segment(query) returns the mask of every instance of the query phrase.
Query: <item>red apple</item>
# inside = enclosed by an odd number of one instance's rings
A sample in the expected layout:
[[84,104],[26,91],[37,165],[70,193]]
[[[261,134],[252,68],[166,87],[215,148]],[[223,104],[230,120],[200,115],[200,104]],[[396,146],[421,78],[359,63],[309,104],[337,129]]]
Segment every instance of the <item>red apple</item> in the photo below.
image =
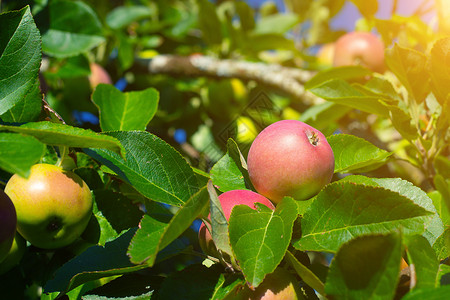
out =
[[[232,210],[234,206],[242,204],[251,207],[252,209],[256,209],[255,203],[260,203],[272,209],[276,209],[275,208],[271,201],[259,194],[249,190],[233,190],[222,193],[218,198],[220,202],[225,216],[228,221]],[[205,253],[213,256],[217,256],[217,251],[214,244],[212,237],[209,231],[203,223],[199,230],[199,239],[200,245]],[[207,217],[210,218],[210,215]]]
[[103,67],[96,63],[91,63],[90,66],[91,73],[89,76],[89,81],[92,89],[95,89],[96,86],[101,83],[106,84],[112,84],[112,80],[107,72]]
[[8,254],[12,245],[16,230],[17,220],[16,211],[12,201],[4,191],[0,189],[0,262],[3,261]]
[[382,72],[385,70],[384,55],[385,47],[383,41],[373,34],[368,32],[359,32],[357,31],[348,33],[342,36],[336,41],[335,46],[333,65],[336,67],[354,65],[361,65],[373,71]]
[[334,157],[333,152],[324,135],[316,129],[300,121],[294,120],[284,120],[272,124],[259,133],[250,148],[247,162],[250,179],[258,193],[270,199],[275,203],[279,203],[285,196],[290,196],[297,200],[306,200],[318,193],[323,187],[331,181],[334,171]]
[[69,245],[79,237],[86,227],[91,217],[93,201],[89,187],[78,175],[54,165],[46,164],[38,164],[31,167],[29,178],[24,178],[16,174],[12,176],[6,185],[5,192],[14,204],[17,214],[17,231],[34,246],[47,249],[53,249]]

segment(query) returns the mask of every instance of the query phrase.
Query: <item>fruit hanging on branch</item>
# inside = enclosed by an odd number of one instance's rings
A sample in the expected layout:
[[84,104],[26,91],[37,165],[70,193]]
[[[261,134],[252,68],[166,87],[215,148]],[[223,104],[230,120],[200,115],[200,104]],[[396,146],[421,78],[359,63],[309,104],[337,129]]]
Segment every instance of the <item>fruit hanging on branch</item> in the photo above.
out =
[[292,120],[283,120],[267,126],[256,138],[249,149],[247,162],[250,179],[257,192],[278,204],[286,196],[290,196],[297,200],[305,200],[315,195],[327,184],[331,181],[334,171],[334,157],[333,152],[324,135],[318,130],[300,121]]
[[[222,193],[218,197],[223,211],[226,219],[229,220],[233,207],[240,204],[249,206],[253,209],[256,209],[255,203],[260,203],[272,209],[275,209],[274,204],[265,197],[259,194],[249,190],[233,190]],[[199,229],[199,242],[202,249],[205,253],[213,256],[218,257],[218,254],[212,238],[211,234],[207,228],[203,223]],[[209,214],[208,218],[212,217]]]
[[385,46],[381,39],[377,36],[368,32],[361,32],[355,31],[343,35],[335,42],[333,63],[334,67],[357,65],[365,67],[373,71],[382,73],[385,69],[384,54]]
[[79,176],[72,172],[64,170],[60,167],[48,164],[38,164],[31,167],[29,178],[24,178],[16,174],[12,176],[5,187],[5,191],[15,205],[17,213],[17,231],[34,246],[46,249],[54,249],[69,245],[81,235],[90,220],[93,202],[91,192],[87,185]]

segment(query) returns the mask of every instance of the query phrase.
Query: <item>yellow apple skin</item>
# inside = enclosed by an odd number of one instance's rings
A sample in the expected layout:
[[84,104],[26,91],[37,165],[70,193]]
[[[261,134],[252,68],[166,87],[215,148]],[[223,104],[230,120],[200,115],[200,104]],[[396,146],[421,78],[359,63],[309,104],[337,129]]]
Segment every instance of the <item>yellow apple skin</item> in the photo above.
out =
[[1,275],[7,272],[20,262],[25,252],[26,248],[26,241],[20,234],[16,232],[11,248],[7,256],[0,264],[0,275]]
[[31,169],[29,179],[24,178],[16,174],[11,177],[6,186],[5,191],[15,205],[17,214],[17,231],[34,246],[46,249],[53,249],[67,246],[76,240],[86,228],[92,213],[93,200],[89,187],[78,175],[69,171],[65,171],[60,167],[48,164],[35,164]]
[[16,230],[17,221],[16,212],[13,204],[11,200],[3,190],[0,190],[0,263],[7,256],[10,249],[11,248]]

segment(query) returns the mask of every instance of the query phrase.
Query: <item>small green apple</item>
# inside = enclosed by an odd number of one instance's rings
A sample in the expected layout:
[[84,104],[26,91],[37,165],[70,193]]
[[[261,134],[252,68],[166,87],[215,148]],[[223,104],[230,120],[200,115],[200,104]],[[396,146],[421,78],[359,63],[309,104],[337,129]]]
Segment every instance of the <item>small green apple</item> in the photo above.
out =
[[17,221],[16,212],[14,205],[10,198],[3,190],[0,190],[0,252],[0,263],[7,256],[10,249],[11,248],[16,230]]
[[12,176],[5,187],[5,191],[15,205],[17,214],[17,229],[21,235],[33,245],[40,248],[51,249],[59,248],[70,244],[78,238],[87,226],[92,213],[93,200],[89,187],[79,176],[72,172],[64,170],[60,167],[48,164],[37,164],[31,167],[29,178],[24,178],[16,174]]
[[0,275],[5,273],[7,272],[20,262],[25,252],[26,248],[26,240],[17,232],[16,232],[12,245],[8,254],[4,260],[0,263]]

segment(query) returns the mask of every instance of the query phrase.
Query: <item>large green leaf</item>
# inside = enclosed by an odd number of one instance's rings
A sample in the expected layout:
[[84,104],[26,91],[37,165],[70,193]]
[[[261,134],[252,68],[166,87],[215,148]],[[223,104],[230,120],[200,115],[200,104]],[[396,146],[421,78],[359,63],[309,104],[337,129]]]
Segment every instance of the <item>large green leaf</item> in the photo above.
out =
[[198,20],[199,26],[203,34],[203,38],[207,43],[212,44],[220,44],[222,41],[221,23],[217,14],[215,5],[207,0],[197,0],[198,8]]
[[432,88],[438,102],[442,105],[444,105],[445,100],[449,98],[450,90],[448,83],[450,79],[449,67],[450,65],[450,37],[447,37],[437,40],[431,51],[430,67],[431,83]]
[[335,160],[335,172],[342,173],[368,171],[376,168],[386,163],[387,159],[391,156],[392,153],[381,149],[361,138],[351,135],[341,134],[338,134],[327,137],[328,142],[332,148]]
[[97,133],[93,131],[71,126],[45,121],[39,122],[27,123],[20,126],[0,125],[0,131],[9,131],[19,133],[26,135],[32,136],[41,142],[48,145],[87,148],[101,148],[108,149],[117,153],[124,154],[124,150],[119,141],[112,137],[102,134]]
[[153,88],[149,88],[142,91],[135,91],[123,93],[113,86],[105,84],[99,84],[96,88],[93,94],[92,99],[99,109],[100,115],[100,125],[103,131],[111,131],[118,130],[122,131],[129,130],[145,130],[147,125],[156,113],[159,99],[159,92]]
[[342,180],[360,184],[383,187],[399,194],[407,198],[428,211],[433,213],[432,219],[424,223],[426,229],[423,234],[428,240],[430,244],[434,244],[436,240],[444,231],[444,226],[437,212],[432,200],[428,197],[426,193],[418,187],[407,181],[399,178],[371,178],[363,176],[347,176]]
[[295,202],[292,198],[285,198],[277,206],[275,211],[263,205],[258,205],[258,210],[254,210],[246,205],[238,205],[233,208],[229,221],[229,234],[231,247],[249,285],[256,287],[262,282],[266,274],[272,273],[281,261],[284,256],[291,239],[293,223],[297,217],[297,206]]
[[310,91],[317,96],[330,101],[357,109],[366,112],[375,114],[384,117],[389,117],[389,112],[381,100],[383,100],[388,103],[391,102],[390,99],[384,99],[380,96],[367,95],[355,88],[347,82],[341,79],[333,79],[311,88]]
[[49,5],[49,27],[46,31],[42,33],[42,51],[51,56],[64,57],[73,56],[89,50],[105,41],[102,32],[102,26],[94,11],[88,5],[81,1],[75,1],[62,0],[58,1],[51,1]]
[[[0,111],[3,121],[13,121],[11,115],[5,117],[4,114],[16,106],[24,106],[29,102],[33,103],[40,102],[40,95],[36,91],[36,85],[41,59],[41,42],[39,32],[34,22],[28,6],[19,11],[14,11],[6,13],[0,15],[0,102]],[[40,106],[27,106],[27,111],[34,116],[40,111]],[[13,115],[18,115],[17,110]],[[22,117],[19,121],[25,121]],[[15,109],[20,111],[20,108]]]
[[39,162],[42,157],[44,156],[46,149],[45,145],[40,142],[36,139],[30,136],[25,136],[13,133],[0,133],[0,167],[7,172],[14,174],[16,173],[23,177],[28,177],[31,166]]
[[361,78],[365,76],[371,75],[373,73],[369,69],[359,66],[344,66],[342,67],[338,67],[324,70],[319,72],[313,77],[305,83],[305,88],[308,89],[318,86],[330,80],[337,79],[341,79],[345,80]]
[[123,146],[126,150],[126,157],[123,158],[111,151],[104,149],[93,149],[85,150],[88,154],[97,159],[106,165],[123,179],[129,182],[138,191],[146,197],[152,200],[173,205],[182,205],[198,191],[198,185],[197,178],[193,171],[182,156],[177,151],[164,141],[151,133],[144,131],[119,131],[106,133],[107,135],[120,141]]
[[439,300],[446,299],[450,298],[450,285],[444,285],[439,287],[433,288],[420,289],[411,291],[405,295],[402,299],[403,300],[421,300],[425,299],[430,300]]
[[422,102],[430,92],[430,85],[428,79],[427,59],[426,55],[416,50],[402,47],[396,44],[394,47],[386,51],[386,62],[391,71],[392,71],[406,88],[412,97],[418,102]]
[[317,197],[304,214],[301,221],[302,229],[302,237],[293,243],[296,248],[301,250],[314,251],[336,252],[342,244],[357,236],[376,233],[385,233],[400,229],[406,234],[422,234],[425,230],[425,224],[430,218],[432,213],[417,205],[408,198],[400,194],[384,188],[369,186],[342,181],[337,181],[326,186],[316,197]]
[[128,254],[132,262],[137,263],[145,263],[151,267],[154,263],[158,253],[172,242],[185,231],[200,214],[207,205],[209,199],[206,187],[203,187],[184,204],[170,220],[161,217],[159,213],[150,213],[144,216],[140,223],[139,228],[132,240],[129,247]]
[[407,248],[408,257],[408,261],[410,265],[414,265],[416,280],[415,284],[414,289],[431,288],[436,287],[436,279],[438,274],[439,266],[439,261],[436,256],[435,252],[432,248],[428,241],[422,236],[415,236],[405,237],[405,241]]
[[388,300],[392,299],[395,293],[398,280],[399,269],[401,258],[401,239],[397,233],[392,233],[387,235],[370,235],[357,237],[342,245],[332,262],[330,267],[325,286],[325,291],[327,295],[337,299],[384,299]]
[[[349,112],[351,109],[350,107],[331,102],[326,101],[326,102],[311,106],[301,114],[299,120],[319,130],[324,134],[328,134],[324,130],[328,129],[330,126]],[[332,130],[336,129],[332,127]]]

